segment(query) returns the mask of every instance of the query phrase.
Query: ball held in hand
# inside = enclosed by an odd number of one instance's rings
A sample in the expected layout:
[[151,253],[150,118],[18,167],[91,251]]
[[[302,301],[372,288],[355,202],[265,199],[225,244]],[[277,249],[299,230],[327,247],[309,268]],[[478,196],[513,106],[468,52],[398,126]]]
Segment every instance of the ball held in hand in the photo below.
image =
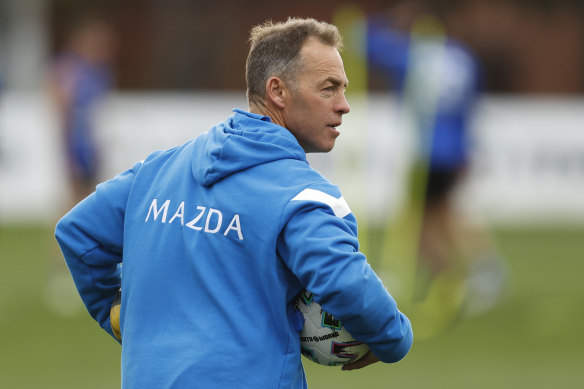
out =
[[121,287],[117,293],[112,304],[110,311],[110,318],[111,328],[114,335],[120,342],[122,341],[120,329],[120,318],[121,296]]

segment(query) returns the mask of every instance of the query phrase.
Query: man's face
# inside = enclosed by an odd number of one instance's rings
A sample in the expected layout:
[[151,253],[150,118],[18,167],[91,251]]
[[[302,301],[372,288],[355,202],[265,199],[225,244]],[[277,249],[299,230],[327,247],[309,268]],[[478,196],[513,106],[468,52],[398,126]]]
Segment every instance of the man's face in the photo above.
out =
[[301,50],[304,65],[294,84],[291,89],[283,111],[285,127],[294,135],[305,152],[329,152],[334,146],[335,140],[340,133],[336,128],[342,124],[342,115],[349,112],[350,108],[345,98],[344,92],[348,82],[340,55],[334,47],[323,44],[314,38],[309,38]]

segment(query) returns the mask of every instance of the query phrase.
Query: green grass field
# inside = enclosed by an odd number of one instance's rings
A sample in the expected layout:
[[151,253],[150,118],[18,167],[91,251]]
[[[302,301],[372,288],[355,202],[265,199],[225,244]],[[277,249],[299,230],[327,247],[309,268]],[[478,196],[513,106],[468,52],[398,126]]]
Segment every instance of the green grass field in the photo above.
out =
[[[393,365],[378,364],[359,371],[343,372],[338,368],[321,367],[305,361],[309,385],[313,388],[519,388],[575,388],[584,384],[584,338],[582,334],[584,321],[584,228],[558,228],[500,229],[494,231],[497,243],[509,266],[510,284],[506,298],[497,308],[483,315],[457,322],[446,332],[432,339],[416,341],[409,355],[400,363]],[[0,388],[79,389],[115,388],[120,386],[119,345],[104,332],[82,310],[66,318],[48,310],[44,301],[45,286],[55,248],[50,229],[38,227],[4,227],[0,228]]]

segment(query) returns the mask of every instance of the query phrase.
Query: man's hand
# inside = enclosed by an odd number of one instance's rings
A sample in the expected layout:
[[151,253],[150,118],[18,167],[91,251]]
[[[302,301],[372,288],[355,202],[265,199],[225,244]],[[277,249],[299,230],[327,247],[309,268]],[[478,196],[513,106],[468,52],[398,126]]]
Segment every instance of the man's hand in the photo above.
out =
[[374,363],[379,361],[379,359],[370,351],[368,351],[366,355],[362,358],[357,361],[347,364],[342,366],[342,370],[347,370],[360,369]]

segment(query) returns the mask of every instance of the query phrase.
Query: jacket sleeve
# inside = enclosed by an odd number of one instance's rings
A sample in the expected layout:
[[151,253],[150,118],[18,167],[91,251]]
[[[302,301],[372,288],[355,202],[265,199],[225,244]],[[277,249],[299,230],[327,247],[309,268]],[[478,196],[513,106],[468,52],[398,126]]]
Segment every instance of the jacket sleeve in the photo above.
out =
[[109,316],[110,308],[116,293],[121,284],[121,266],[123,254],[124,219],[125,209],[129,194],[135,175],[141,164],[137,163],[132,169],[120,174],[113,179],[97,186],[96,191],[78,204],[57,223],[55,235],[79,293],[90,315],[112,336]]
[[412,328],[409,319],[399,311],[395,301],[368,263],[365,257],[358,249],[356,221],[343,198],[328,187],[323,190],[307,189],[298,194],[289,204],[286,209],[286,220],[278,242],[278,252],[291,270],[299,279],[305,288],[313,294],[316,301],[326,310],[342,321],[346,329],[357,339],[367,344],[375,355],[383,362],[397,362],[407,354],[413,342]]

